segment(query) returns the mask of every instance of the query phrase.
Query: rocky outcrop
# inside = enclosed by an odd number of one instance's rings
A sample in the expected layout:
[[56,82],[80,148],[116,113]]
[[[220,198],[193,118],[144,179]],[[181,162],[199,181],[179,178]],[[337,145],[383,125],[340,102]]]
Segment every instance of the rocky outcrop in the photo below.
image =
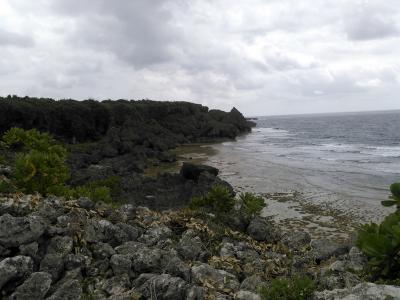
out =
[[179,174],[170,174],[166,173],[155,178],[132,177],[132,178],[127,177],[122,179],[121,186],[122,191],[121,195],[129,202],[138,206],[145,206],[155,210],[163,210],[179,208],[187,205],[193,197],[206,195],[215,185],[224,185],[233,194],[233,189],[231,185],[217,177],[218,169],[204,165],[200,165],[184,164]]
[[[316,248],[322,243],[310,243],[309,235],[287,234],[281,239],[275,224],[271,220],[259,217],[252,219],[244,230],[238,232],[231,223],[220,222],[214,215],[182,209],[159,212],[130,204],[115,208],[103,203],[92,203],[86,198],[70,200],[54,197],[42,198],[38,196],[24,195],[0,196],[0,220],[13,225],[14,240],[1,227],[0,270],[0,297],[7,299],[83,299],[87,298],[102,299],[211,299],[260,299],[259,291],[261,287],[268,289],[271,279],[282,276],[307,275],[313,278],[320,291],[315,293],[315,299],[376,299],[380,297],[396,295],[398,288],[389,286],[360,285],[361,279],[357,274],[365,265],[365,258],[355,246],[345,253],[340,244],[331,244],[324,248]],[[317,249],[323,254],[325,260],[317,261]]]
[[396,286],[385,285],[381,285],[370,283],[363,282],[351,288],[345,289],[326,290],[321,292],[317,292],[313,295],[315,300],[334,300],[338,299],[349,300],[366,300],[389,299],[400,299],[400,287]]

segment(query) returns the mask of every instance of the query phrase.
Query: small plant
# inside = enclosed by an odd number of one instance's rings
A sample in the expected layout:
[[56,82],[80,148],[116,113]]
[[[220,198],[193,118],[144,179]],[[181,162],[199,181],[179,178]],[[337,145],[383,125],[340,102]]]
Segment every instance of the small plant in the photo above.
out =
[[239,200],[241,204],[241,208],[244,213],[249,217],[254,218],[254,217],[259,215],[263,208],[266,206],[265,201],[262,197],[255,195],[256,194],[245,192],[247,193],[241,193],[239,196]]
[[400,183],[395,183],[390,186],[390,190],[392,194],[389,198],[392,200],[388,200],[382,201],[381,202],[382,205],[387,207],[396,205],[398,211],[399,209],[400,211]]
[[235,204],[235,200],[229,190],[225,186],[219,185],[215,185],[212,189],[206,196],[202,197],[194,197],[189,205],[190,209],[204,209],[217,214],[222,214],[227,213],[233,209]]
[[303,300],[310,299],[315,289],[315,284],[310,278],[303,276],[298,276],[291,278],[277,278],[271,281],[270,286],[261,288],[260,293],[262,300]]
[[374,223],[368,224],[363,226],[358,233],[357,245],[368,258],[368,271],[374,280],[379,278],[390,279],[394,279],[400,277],[400,212],[396,212],[386,217],[380,225]]
[[27,193],[39,192],[43,195],[47,195],[50,191],[58,189],[64,185],[69,176],[69,171],[65,161],[67,153],[64,147],[58,144],[49,134],[41,133],[34,129],[26,131],[19,128],[12,128],[4,134],[3,138],[4,144],[7,148],[11,148],[16,150],[20,150],[15,159],[12,175],[12,180],[16,187]]

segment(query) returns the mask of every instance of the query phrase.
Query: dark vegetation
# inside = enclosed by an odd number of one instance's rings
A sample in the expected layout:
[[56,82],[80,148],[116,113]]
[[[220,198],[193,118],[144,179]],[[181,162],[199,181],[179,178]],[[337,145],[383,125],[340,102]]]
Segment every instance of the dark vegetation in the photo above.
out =
[[53,139],[48,133],[41,133],[35,129],[27,130],[13,127],[4,134],[1,143],[1,147],[5,150],[14,150],[6,152],[10,155],[8,162],[11,166],[11,173],[9,177],[0,178],[0,192],[5,193],[11,193],[22,192],[28,194],[38,193],[44,196],[53,195],[71,198],[87,197],[94,201],[112,202],[111,193],[111,189],[116,187],[119,178],[109,178],[105,180],[97,181],[92,181],[82,186],[70,187],[66,183],[70,176],[70,172],[66,162],[67,150]]
[[292,278],[277,278],[272,281],[269,287],[263,287],[260,292],[262,299],[267,300],[303,300],[310,299],[315,289],[315,284],[312,279],[304,276],[296,276]]
[[[248,121],[234,108],[228,113],[217,110],[209,110],[206,106],[185,102],[160,102],[147,100],[135,101],[118,100],[114,101],[109,100],[101,102],[90,100],[85,101],[63,100],[57,101],[50,99],[10,96],[0,99],[0,134],[2,135],[11,128],[15,127],[27,130],[34,129],[42,133],[49,133],[68,150],[65,159],[71,175],[66,177],[66,185],[79,189],[79,194],[85,194],[95,198],[109,199],[105,194],[110,192],[114,198],[121,202],[128,202],[139,205],[145,205],[158,210],[185,206],[193,196],[205,195],[215,183],[229,185],[223,182],[209,170],[200,170],[196,180],[183,174],[167,174],[154,178],[147,178],[142,175],[146,168],[156,166],[162,163],[175,162],[176,156],[167,151],[183,143],[206,142],[213,142],[223,139],[234,139],[238,134],[250,131],[252,123]],[[98,186],[97,182],[109,181],[110,178],[114,178],[113,186],[104,188]],[[39,162],[39,158],[25,148],[24,155]],[[25,172],[29,172],[30,164],[26,161]],[[77,190],[72,190],[74,196]]]
[[[121,137],[136,145],[146,145],[150,147],[163,149],[172,147],[177,143],[203,141],[215,138],[234,138],[239,134],[250,130],[250,124],[234,107],[230,113],[217,110],[210,110],[202,105],[185,102],[162,102],[146,100],[136,101],[119,100],[115,101],[108,100],[100,102],[92,100],[81,101],[67,100],[56,101],[51,99],[10,96],[0,99],[0,133],[2,134],[12,127],[27,129],[35,128],[42,132],[47,132],[70,143],[97,141],[106,135],[111,128],[118,128]],[[120,140],[121,148],[117,149],[122,153],[129,150],[129,144],[124,144],[125,140]],[[157,139],[153,140],[156,135]]]
[[400,276],[400,212],[399,208],[400,198],[400,184],[395,182],[390,188],[392,194],[389,200],[381,202],[385,206],[397,205],[397,211],[387,216],[382,223],[378,224],[373,223],[365,225],[361,228],[358,234],[357,246],[361,249],[368,259],[368,264],[367,275],[373,280],[379,280],[394,281],[398,283]]

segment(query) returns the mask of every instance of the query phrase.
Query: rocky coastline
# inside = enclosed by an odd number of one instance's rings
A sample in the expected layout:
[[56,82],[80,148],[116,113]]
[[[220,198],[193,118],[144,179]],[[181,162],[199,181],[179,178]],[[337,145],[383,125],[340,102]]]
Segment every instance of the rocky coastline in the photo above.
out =
[[[94,201],[86,197],[69,198],[17,192],[0,194],[0,295],[1,299],[187,299],[273,299],[266,295],[274,288],[273,283],[276,278],[311,278],[313,287],[310,299],[399,299],[400,287],[366,282],[363,271],[368,261],[350,238],[339,241],[316,238],[303,231],[285,230],[271,218],[255,215],[247,219],[237,212],[222,217],[215,213],[194,210],[187,207],[191,199],[206,195],[214,186],[223,186],[234,196],[232,186],[218,177],[219,170],[213,167],[184,162],[177,173],[166,173],[155,176],[146,176],[146,169],[176,162],[178,156],[171,150],[184,143],[211,142],[223,139],[234,139],[237,135],[249,132],[253,125],[235,109],[227,113],[188,103],[167,103],[151,101],[82,102],[27,98],[9,97],[0,99],[0,111],[8,117],[0,122],[1,134],[11,127],[32,128],[51,133],[69,148],[68,164],[71,170],[70,185],[75,185],[117,176],[119,185],[113,195],[114,203]],[[1,163],[0,179],[7,178],[11,171],[7,163]],[[86,119],[77,111],[86,111]],[[13,154],[1,152],[6,158]]]

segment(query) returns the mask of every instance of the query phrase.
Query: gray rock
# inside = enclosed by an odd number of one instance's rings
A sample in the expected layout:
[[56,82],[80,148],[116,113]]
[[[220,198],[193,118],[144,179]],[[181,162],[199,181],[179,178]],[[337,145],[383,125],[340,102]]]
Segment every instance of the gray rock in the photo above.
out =
[[171,275],[183,278],[186,282],[190,280],[190,267],[176,256],[176,254],[172,253],[167,253],[162,255],[161,264],[162,271],[163,273],[167,273]]
[[103,229],[98,222],[92,219],[88,219],[84,227],[83,233],[84,233],[83,239],[90,243],[94,243],[103,242],[105,238],[104,236]]
[[370,283],[363,282],[354,287],[346,289],[327,290],[319,292],[315,292],[313,299],[318,300],[335,300],[339,299],[348,300],[367,300],[390,299],[400,299],[400,287],[396,286],[385,285],[381,285]]
[[295,231],[297,232],[286,234],[284,235],[282,239],[282,243],[289,247],[291,249],[296,250],[300,250],[304,247],[309,245],[311,241],[311,237],[307,232],[301,231]]
[[10,298],[16,300],[29,300],[36,299],[38,300],[43,299],[50,288],[52,280],[50,274],[45,272],[37,272],[31,274],[29,278],[21,285],[17,287],[17,288]]
[[202,287],[196,285],[192,285],[186,289],[186,300],[203,300],[205,297],[205,289]]
[[111,257],[110,261],[110,265],[113,271],[114,275],[128,274],[129,275],[131,271],[131,268],[132,264],[130,256],[121,254],[115,254]]
[[14,217],[8,214],[3,214],[5,215],[0,216],[0,245],[7,247],[15,247],[19,246],[23,244],[27,244],[35,241],[43,234],[45,230],[45,226],[40,218],[34,216],[24,217]]
[[111,278],[104,280],[99,287],[109,295],[120,295],[126,292],[131,288],[131,285],[128,274],[123,274],[121,275],[115,276]]
[[59,254],[54,253],[50,253],[45,255],[40,264],[40,271],[50,273],[54,282],[58,280],[60,277],[64,269],[64,264],[63,257]]
[[193,266],[191,270],[192,280],[195,283],[201,285],[206,282],[211,282],[215,283],[215,289],[229,289],[236,292],[239,288],[239,282],[236,276],[223,270],[216,269],[207,264],[200,264],[196,266]]
[[132,241],[129,241],[115,248],[116,253],[120,254],[133,255],[134,252],[145,250],[149,248],[144,244],[139,242]]
[[172,232],[171,229],[166,226],[161,225],[157,227],[153,227],[149,229],[138,239],[139,241],[144,243],[149,246],[155,245],[160,242],[164,241],[172,236]]
[[349,252],[349,256],[348,254],[349,260],[348,267],[356,271],[360,271],[364,269],[367,265],[367,260],[364,254],[356,247],[352,247]]
[[343,260],[339,260],[332,263],[329,267],[322,269],[320,274],[319,281],[320,286],[326,289],[330,289],[349,288],[355,286],[361,282],[360,278],[355,274],[346,271],[348,262]]
[[247,233],[253,238],[258,241],[263,241],[274,242],[278,240],[279,236],[278,232],[274,226],[270,221],[265,218],[261,217],[257,217],[252,220],[247,228]]
[[236,251],[237,253],[237,248],[232,243],[228,242],[222,242],[221,245],[220,252],[220,256],[223,257],[235,257]]
[[186,293],[187,283],[182,279],[178,277],[174,277],[168,274],[163,274],[159,275],[153,274],[141,274],[134,284],[135,286],[139,286],[138,291],[142,293],[142,296],[148,299],[153,299],[154,296],[156,299],[165,300],[182,300],[186,299]]
[[235,292],[234,299],[237,300],[261,300],[261,297],[257,294],[247,291],[240,291],[236,293]]
[[88,268],[91,262],[91,258],[88,256],[82,255],[84,254],[68,254],[64,259],[64,265],[66,270],[72,270],[78,268],[84,270]]
[[202,250],[203,246],[201,239],[197,236],[195,236],[195,233],[191,230],[187,230],[187,231],[183,233],[181,238],[177,246],[177,251],[180,256],[184,259],[189,260],[196,260]]
[[133,226],[125,223],[117,223],[116,225],[125,233],[127,237],[127,241],[136,241],[143,231],[138,228]]
[[63,257],[64,257],[70,253],[72,253],[71,252],[73,248],[73,241],[71,237],[67,236],[56,236],[51,239],[49,246],[47,248],[47,253],[50,254],[58,254]]
[[24,245],[19,246],[20,254],[25,256],[29,256],[33,258],[35,258],[37,254],[38,250],[38,243],[36,242],[32,242],[32,243]]
[[331,240],[325,239],[321,239],[317,240],[313,240],[310,244],[314,258],[318,262],[326,260],[332,257],[333,256],[339,256],[344,254],[348,252],[349,250],[349,245],[347,244],[341,244],[337,242]]
[[144,251],[140,251],[132,254],[132,270],[138,273],[154,272],[160,270],[162,262],[163,251],[159,249],[157,249],[143,248]]
[[48,300],[80,300],[82,293],[82,289],[81,285],[79,281],[75,279],[71,280],[69,280],[63,283],[50,297],[46,298]]
[[88,210],[93,210],[95,206],[94,202],[89,199],[90,198],[84,197],[82,197],[77,200],[77,203],[79,206]]
[[116,253],[114,249],[109,244],[100,242],[99,243],[95,243],[92,247],[92,249],[93,257],[97,259],[107,259],[109,258]]
[[88,276],[93,277],[101,275],[105,275],[105,274],[109,268],[109,260],[107,259],[102,259],[104,260],[99,260],[92,262],[92,264],[88,267],[87,268],[86,272]]
[[241,291],[242,290],[254,292],[257,292],[259,288],[260,287],[264,284],[266,284],[262,277],[258,275],[251,275],[253,276],[246,277],[242,282],[240,286]]
[[100,220],[98,223],[101,229],[104,236],[104,240],[112,246],[115,247],[129,240],[128,235],[119,227],[106,220]]
[[29,276],[33,270],[33,261],[30,257],[26,256],[17,256],[13,257],[7,258],[0,262],[0,290],[7,282]]

